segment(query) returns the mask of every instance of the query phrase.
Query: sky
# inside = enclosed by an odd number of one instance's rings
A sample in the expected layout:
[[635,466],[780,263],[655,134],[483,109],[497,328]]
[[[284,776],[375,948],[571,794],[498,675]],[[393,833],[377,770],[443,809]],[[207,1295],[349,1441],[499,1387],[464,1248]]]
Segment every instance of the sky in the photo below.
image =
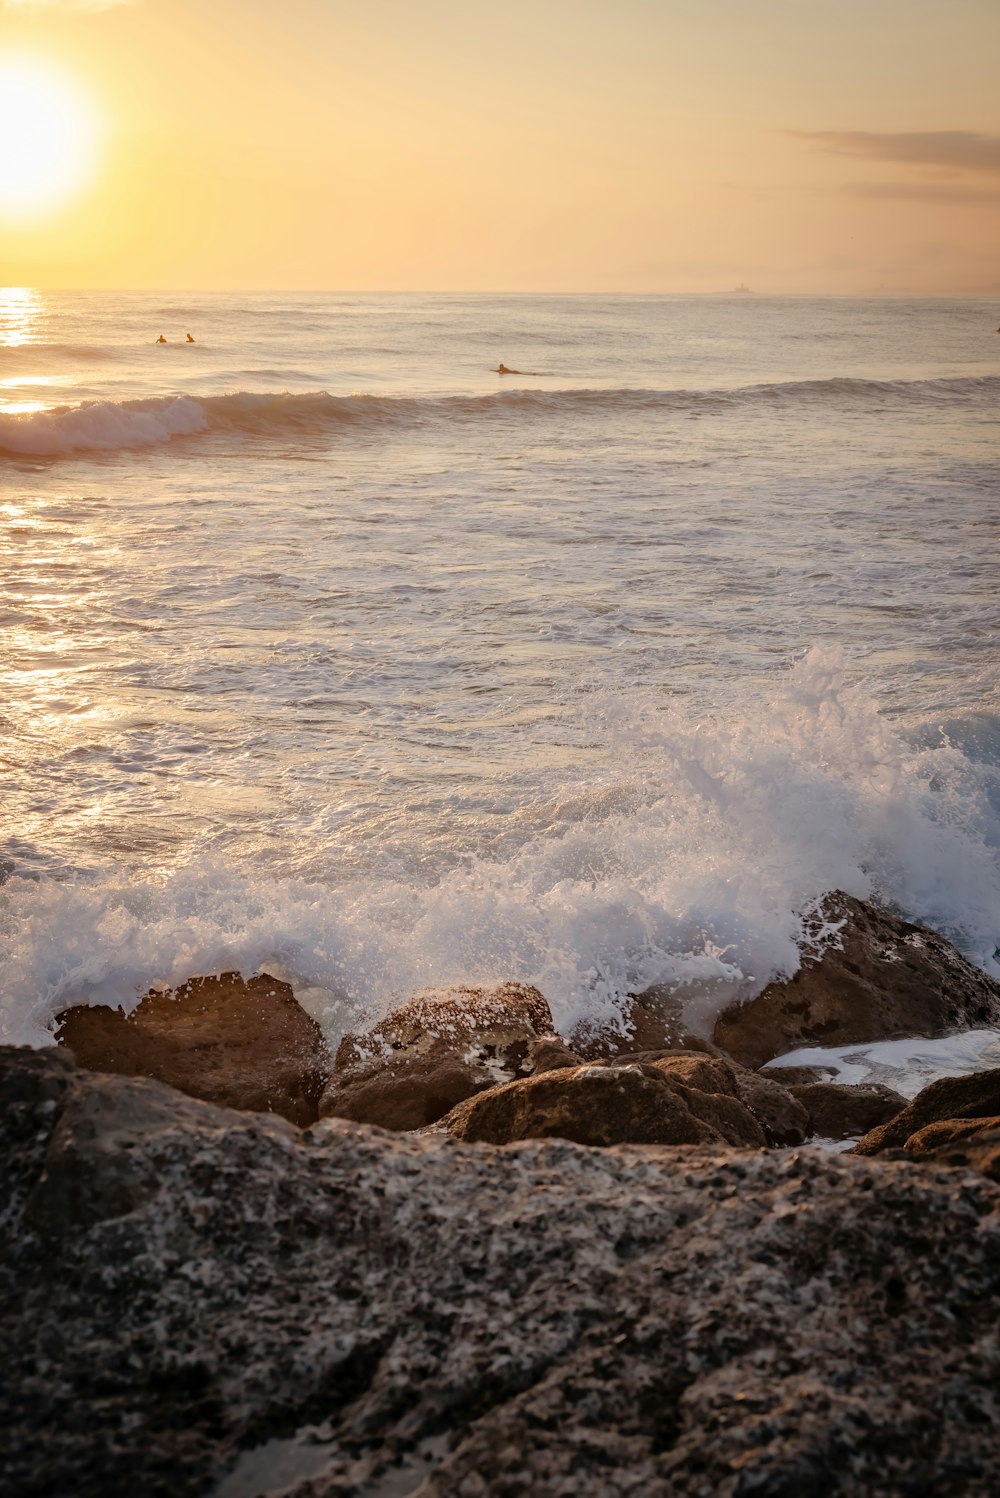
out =
[[74,131],[82,139],[86,112],[95,128],[89,163],[70,166],[60,198],[28,211],[0,200],[0,284],[47,287],[625,292],[713,292],[743,283],[760,292],[1000,292],[1000,0],[482,0],[0,0],[0,147],[12,170],[30,163],[43,117],[25,106],[3,108],[2,81],[39,66],[56,68],[73,96],[88,101]]

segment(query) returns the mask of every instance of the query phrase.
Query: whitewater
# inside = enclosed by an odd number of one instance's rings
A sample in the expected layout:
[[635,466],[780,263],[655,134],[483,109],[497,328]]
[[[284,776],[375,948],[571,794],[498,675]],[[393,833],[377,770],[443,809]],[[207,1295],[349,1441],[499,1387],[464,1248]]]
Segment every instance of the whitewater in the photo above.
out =
[[[655,981],[671,984],[702,1031],[724,1004],[799,966],[816,903],[832,888],[875,899],[944,933],[984,969],[1000,977],[1000,705],[997,645],[1000,350],[995,306],[973,299],[59,294],[0,292],[0,475],[3,847],[0,851],[0,1035],[5,1042],[49,1044],[54,1014],[78,1001],[134,1006],[147,988],[229,968],[286,977],[332,1038],[424,986],[520,979],[539,985],[565,1035],[583,1018],[614,1023],[625,994]],[[500,378],[498,361],[541,374]]]

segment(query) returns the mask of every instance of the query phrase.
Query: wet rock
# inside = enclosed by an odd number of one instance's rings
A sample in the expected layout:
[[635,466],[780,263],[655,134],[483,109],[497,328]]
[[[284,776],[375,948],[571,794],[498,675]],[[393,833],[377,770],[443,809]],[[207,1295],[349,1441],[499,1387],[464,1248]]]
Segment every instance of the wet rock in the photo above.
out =
[[888,1121],[867,1133],[855,1147],[854,1153],[866,1156],[876,1155],[887,1149],[905,1148],[911,1137],[931,1124],[952,1120],[991,1119],[1000,1115],[1000,1068],[958,1077],[939,1079],[925,1088],[901,1111]]
[[588,1061],[652,1051],[688,1050],[712,1054],[718,1053],[712,1042],[691,1032],[683,1020],[683,1004],[672,990],[662,985],[655,985],[637,994],[629,995],[622,1014],[622,1031],[616,1031],[587,1024],[581,1025],[571,1037],[572,1049],[583,1059]]
[[3,1491],[25,1498],[202,1498],[237,1469],[244,1494],[269,1491],[277,1457],[298,1498],[413,1492],[422,1482],[428,1498],[466,1498],[475,1493],[561,1498],[570,1493],[738,1498],[748,1495],[993,1495],[998,1467],[996,1299],[1000,1286],[1000,1186],[985,1178],[903,1162],[700,1146],[589,1149],[561,1141],[527,1141],[506,1149],[458,1144],[443,1134],[395,1135],[332,1119],[303,1132],[258,1114],[228,1113],[145,1080],[80,1072],[61,1054],[0,1051],[0,1275],[4,1376],[0,1383]]
[[782,1066],[772,1063],[760,1070],[760,1076],[774,1081],[787,1088],[835,1080],[837,1069],[832,1066]]
[[491,988],[457,988],[424,991],[363,1034],[348,1035],[338,1048],[333,1071],[319,1107],[322,1116],[347,1118],[393,1130],[417,1129],[434,1123],[463,1099],[509,1080],[580,1063],[554,1032],[549,1006],[537,988],[513,983]]
[[173,991],[150,992],[129,1015],[106,1006],[75,1006],[57,1016],[56,1040],[71,1050],[81,1066],[100,1071],[155,1078],[191,1096],[227,1107],[277,1113],[304,1127],[316,1120],[320,1098],[332,1063],[321,1029],[296,1000],[290,986],[264,974],[245,981],[238,973],[227,973],[217,977],[197,977]]
[[563,1138],[587,1145],[717,1143],[761,1147],[765,1144],[764,1132],[748,1110],[732,1095],[685,1085],[668,1062],[596,1063],[510,1083],[466,1100],[445,1117],[444,1125],[453,1137],[469,1142],[504,1144],[523,1139]]
[[839,947],[828,947],[819,959],[806,958],[794,978],[770,983],[754,1000],[727,1008],[717,1021],[713,1035],[714,1044],[746,1066],[757,1069],[776,1056],[805,1045],[835,1046],[917,1035],[935,1037],[973,1027],[994,1025],[1000,1018],[1000,985],[961,956],[946,940],[925,928],[904,921],[839,891],[825,901],[824,920],[844,920]]
[[791,1088],[792,1093],[808,1112],[811,1126],[810,1132],[818,1137],[839,1140],[863,1135],[892,1118],[907,1107],[907,1099],[893,1089],[881,1084],[838,1085],[829,1083],[814,1083]]

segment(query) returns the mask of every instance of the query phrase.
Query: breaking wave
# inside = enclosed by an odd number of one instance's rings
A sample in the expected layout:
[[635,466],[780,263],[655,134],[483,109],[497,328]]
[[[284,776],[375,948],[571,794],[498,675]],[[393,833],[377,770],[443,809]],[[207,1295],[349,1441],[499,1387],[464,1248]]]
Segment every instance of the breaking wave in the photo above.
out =
[[725,1002],[756,992],[775,974],[793,974],[810,942],[807,915],[824,893],[835,888],[882,902],[944,933],[987,971],[1000,978],[1000,816],[994,799],[997,770],[965,755],[948,735],[922,747],[898,736],[863,691],[843,686],[841,653],[830,647],[810,650],[771,698],[748,697],[739,711],[708,719],[679,701],[659,707],[644,696],[581,699],[581,728],[614,750],[614,763],[596,777],[570,769],[511,809],[511,845],[476,857],[462,856],[430,882],[423,874],[427,847],[418,840],[404,863],[351,874],[335,861],[326,882],[263,873],[254,864],[198,854],[164,878],[109,869],[78,880],[11,878],[0,893],[0,1035],[6,1042],[46,1044],[54,1014],[75,1001],[133,1006],[152,983],[178,984],[194,974],[236,969],[287,978],[333,1039],[358,1019],[375,1017],[423,986],[516,979],[536,983],[549,999],[558,1028],[568,1036],[580,1021],[616,1025],[624,995],[653,983],[669,983],[684,1002],[689,1023],[705,1032]]
[[234,433],[296,439],[355,428],[367,432],[404,428],[435,421],[468,421],[593,412],[717,413],[756,405],[792,408],[837,403],[883,411],[889,406],[934,405],[980,399],[994,402],[1000,393],[1000,376],[980,376],[911,381],[834,378],[703,390],[515,388],[477,396],[392,397],[358,393],[338,397],[325,391],[242,393],[198,397],[182,394],[121,401],[98,400],[26,413],[0,413],[0,451],[12,455],[46,457],[141,447],[196,435]]

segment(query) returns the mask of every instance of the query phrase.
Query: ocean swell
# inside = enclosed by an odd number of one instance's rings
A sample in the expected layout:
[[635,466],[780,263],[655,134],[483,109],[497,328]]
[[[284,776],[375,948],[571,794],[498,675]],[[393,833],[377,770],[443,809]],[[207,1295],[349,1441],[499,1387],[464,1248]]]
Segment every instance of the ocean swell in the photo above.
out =
[[168,398],[119,402],[111,401],[93,401],[74,406],[60,406],[36,413],[0,413],[0,450],[12,455],[57,457],[83,451],[108,451],[157,444],[179,436],[207,431],[208,421],[202,403],[186,395]]
[[761,405],[796,408],[846,402],[860,409],[983,400],[993,403],[1000,392],[1000,376],[978,376],[915,381],[842,378],[773,383],[707,390],[510,388],[482,395],[398,397],[356,393],[344,396],[324,392],[239,392],[210,396],[173,395],[121,401],[96,400],[29,413],[0,413],[0,452],[17,456],[58,457],[81,452],[136,448],[200,434],[242,433],[247,435],[299,437],[319,436],[350,428],[371,431],[398,429],[435,421],[456,422],[565,414],[635,412],[706,414]]

